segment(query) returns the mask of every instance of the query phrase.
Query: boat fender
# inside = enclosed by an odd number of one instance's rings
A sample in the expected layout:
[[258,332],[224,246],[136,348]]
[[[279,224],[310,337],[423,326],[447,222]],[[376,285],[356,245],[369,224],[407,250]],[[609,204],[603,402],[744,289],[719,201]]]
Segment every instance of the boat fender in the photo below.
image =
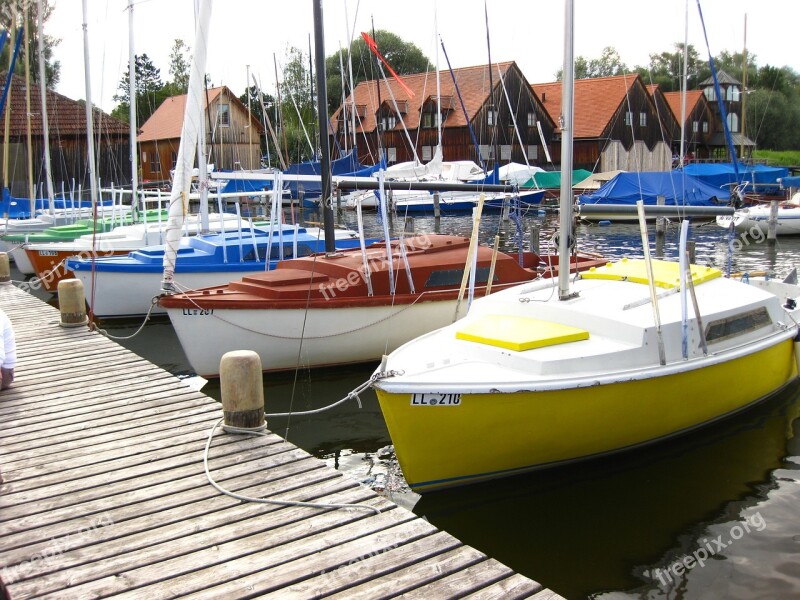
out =
[[609,220],[600,220],[598,223],[598,225],[602,226],[606,226],[611,225],[611,221]]
[[788,310],[788,311],[792,311],[796,308],[797,304],[796,299],[787,297],[784,306],[784,308]]

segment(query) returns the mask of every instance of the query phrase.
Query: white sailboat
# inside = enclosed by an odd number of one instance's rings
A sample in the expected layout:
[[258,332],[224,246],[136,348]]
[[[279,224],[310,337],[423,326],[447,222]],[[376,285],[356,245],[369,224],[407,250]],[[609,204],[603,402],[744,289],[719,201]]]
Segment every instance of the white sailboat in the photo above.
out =
[[[772,208],[769,203],[763,203],[736,210],[732,216],[717,216],[716,221],[717,225],[726,229],[733,225],[736,232],[756,234],[760,236],[768,236]],[[796,193],[790,200],[777,204],[775,215],[775,232],[777,236],[800,236],[800,193]]]
[[[686,264],[684,251],[679,262],[651,260],[642,213],[644,260],[623,260],[571,278],[565,271],[560,274],[557,293],[551,282],[521,284],[477,300],[462,320],[412,341],[386,356],[373,382],[402,470],[411,488],[421,491],[471,483],[637,447],[699,427],[752,405],[798,377],[797,350],[800,287],[786,284],[749,284],[726,278],[716,269]],[[566,33],[564,71],[560,259],[568,257],[571,211],[573,58],[572,53],[573,0],[566,0]]]

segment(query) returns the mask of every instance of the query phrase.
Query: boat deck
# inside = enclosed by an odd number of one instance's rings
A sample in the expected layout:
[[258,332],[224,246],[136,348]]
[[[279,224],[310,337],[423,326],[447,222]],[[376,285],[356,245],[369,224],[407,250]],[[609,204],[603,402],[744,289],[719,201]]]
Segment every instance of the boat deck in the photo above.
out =
[[359,510],[326,510],[247,503],[218,493],[206,480],[202,458],[209,431],[222,415],[220,404],[100,334],[84,328],[61,328],[59,311],[12,285],[0,285],[0,305],[16,327],[18,361],[15,384],[0,396],[0,598],[117,596],[154,599],[181,596],[197,598],[308,597],[379,598],[395,596],[552,599],[560,596],[463,543],[271,433],[255,437],[218,433],[211,446],[209,465],[220,485],[245,495],[331,503],[362,503],[379,509],[377,514]]

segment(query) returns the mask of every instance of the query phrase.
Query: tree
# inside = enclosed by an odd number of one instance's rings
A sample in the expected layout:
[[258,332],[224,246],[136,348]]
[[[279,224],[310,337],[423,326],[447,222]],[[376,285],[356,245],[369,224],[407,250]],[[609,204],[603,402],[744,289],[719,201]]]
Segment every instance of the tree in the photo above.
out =
[[316,120],[315,113],[315,100],[311,96],[311,86],[310,71],[305,67],[308,63],[307,56],[294,46],[287,49],[286,63],[283,67],[283,79],[280,85],[281,97],[280,111],[282,116],[282,144],[285,139],[288,162],[295,162],[311,158],[315,153],[316,141],[312,139],[315,149],[310,148],[305,134],[311,137],[312,127]]
[[[421,73],[434,70],[434,66],[415,44],[403,41],[399,36],[384,30],[377,30],[373,36],[380,52],[398,75]],[[328,106],[330,114],[342,104],[342,82],[349,77],[347,49],[342,49],[326,59]],[[361,81],[378,79],[381,75],[375,64],[375,56],[360,35],[350,46],[349,50],[352,56],[353,72],[353,84],[347,86],[345,97]],[[340,57],[346,76],[342,75],[340,67]]]
[[[636,70],[646,83],[658,84],[662,92],[680,91],[682,89],[681,82],[683,78],[684,43],[674,43],[674,52],[663,52],[656,54],[650,54],[650,62],[648,67],[637,67]],[[700,60],[697,50],[692,44],[687,47],[687,70],[688,88],[695,86],[699,81],[699,77],[703,70],[704,63]]]
[[276,126],[274,119],[274,114],[270,112],[270,108],[275,105],[275,98],[272,96],[259,91],[255,85],[251,85],[246,90],[239,98],[243,105],[248,106],[248,98],[250,103],[250,109],[252,116],[262,124],[267,132],[266,138],[262,140],[262,152],[266,151],[268,147],[264,144],[269,144],[270,154],[274,153],[274,145],[270,137],[262,109],[262,105],[268,111],[273,130]]
[[[575,60],[574,72],[576,79],[594,78],[621,75],[629,72],[628,67],[622,61],[617,51],[612,47],[606,47],[602,52],[601,57],[596,59],[588,59],[582,56],[578,56]],[[561,68],[556,72],[556,79],[560,81],[563,75]]]
[[[25,70],[24,59],[28,56],[31,79],[38,83],[39,79],[38,58],[38,42],[39,38],[38,23],[38,11],[36,3],[30,2],[28,6],[28,16],[27,23],[29,39],[29,45],[27,49],[21,47],[16,63],[14,71],[16,75],[24,76]],[[60,74],[60,61],[53,59],[53,50],[60,43],[60,39],[45,34],[43,38],[43,50],[45,62],[45,79],[47,88],[53,88],[59,82]],[[17,8],[17,3],[4,0],[0,2],[0,18],[4,25],[18,23],[18,33],[22,35],[22,25],[23,15],[22,10]],[[0,69],[7,70],[14,45],[7,43],[0,55]],[[48,0],[42,0],[43,23],[47,22],[51,15],[53,8]]]
[[187,57],[190,51],[190,47],[181,40],[177,38],[174,42],[170,55],[170,63],[169,72],[172,77],[171,84],[173,95],[187,94],[190,75],[190,61]]
[[[161,80],[160,71],[146,54],[135,55],[135,62],[137,123],[140,125],[145,122],[165,99],[171,95]],[[129,122],[130,96],[130,80],[128,68],[121,77],[118,87],[118,93],[112,98],[119,103],[112,112],[112,116]]]

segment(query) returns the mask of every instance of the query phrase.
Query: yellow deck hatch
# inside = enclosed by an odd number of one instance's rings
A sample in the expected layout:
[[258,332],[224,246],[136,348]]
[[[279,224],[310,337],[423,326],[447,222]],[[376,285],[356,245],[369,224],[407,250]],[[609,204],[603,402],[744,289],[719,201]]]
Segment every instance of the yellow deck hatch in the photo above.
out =
[[590,332],[563,324],[519,316],[493,315],[485,315],[456,331],[456,338],[463,340],[485,344],[517,351],[521,351],[588,339]]
[[[644,259],[623,259],[617,262],[601,267],[593,267],[589,270],[581,274],[582,278],[587,279],[625,280],[637,283],[648,284],[646,265]],[[657,287],[669,289],[679,287],[679,263],[674,261],[652,260],[654,282]],[[693,284],[697,285],[721,276],[721,270],[710,267],[691,264],[690,269]]]

